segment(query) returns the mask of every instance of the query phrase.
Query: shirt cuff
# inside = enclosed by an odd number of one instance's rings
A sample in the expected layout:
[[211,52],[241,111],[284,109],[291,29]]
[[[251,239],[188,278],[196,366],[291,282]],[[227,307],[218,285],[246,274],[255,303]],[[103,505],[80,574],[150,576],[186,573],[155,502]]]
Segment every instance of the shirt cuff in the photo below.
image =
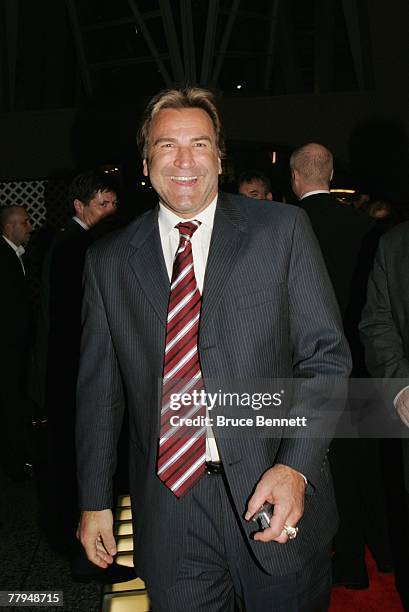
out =
[[308,481],[306,477],[303,473],[299,472],[296,472],[300,474],[300,477],[301,475],[304,480],[305,482],[306,487],[308,485]]

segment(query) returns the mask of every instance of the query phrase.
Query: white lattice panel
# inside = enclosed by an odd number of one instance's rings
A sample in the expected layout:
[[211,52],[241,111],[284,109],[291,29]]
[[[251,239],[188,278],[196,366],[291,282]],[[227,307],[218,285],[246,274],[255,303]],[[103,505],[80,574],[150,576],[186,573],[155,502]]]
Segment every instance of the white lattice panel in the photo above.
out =
[[30,217],[34,230],[27,248],[25,261],[27,265],[31,297],[34,309],[38,308],[41,270],[43,259],[53,235],[65,224],[72,213],[72,209],[67,200],[67,183],[61,179],[51,179],[47,180],[36,180],[0,182],[0,206],[9,205],[19,205],[25,207]]
[[69,214],[69,208],[66,201],[67,193],[67,187],[65,181],[58,179],[50,180],[37,180],[0,182],[0,205],[20,205],[25,207],[31,219],[34,230],[39,229],[46,221],[56,228],[61,227],[66,221]]

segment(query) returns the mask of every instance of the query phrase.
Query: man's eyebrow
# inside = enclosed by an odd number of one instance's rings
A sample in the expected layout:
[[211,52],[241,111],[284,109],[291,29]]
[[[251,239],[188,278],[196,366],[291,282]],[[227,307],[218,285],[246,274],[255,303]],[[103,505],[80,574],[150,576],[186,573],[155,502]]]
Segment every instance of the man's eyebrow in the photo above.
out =
[[158,137],[153,143],[152,142],[153,146],[160,144],[164,142],[176,142],[176,139],[171,137]]
[[[159,137],[153,142],[153,146],[155,146],[164,142],[169,142],[173,143],[177,142],[177,139],[172,137]],[[193,142],[201,141],[205,140],[212,143],[212,139],[207,135],[202,135],[200,136],[193,137],[190,139],[192,143]]]

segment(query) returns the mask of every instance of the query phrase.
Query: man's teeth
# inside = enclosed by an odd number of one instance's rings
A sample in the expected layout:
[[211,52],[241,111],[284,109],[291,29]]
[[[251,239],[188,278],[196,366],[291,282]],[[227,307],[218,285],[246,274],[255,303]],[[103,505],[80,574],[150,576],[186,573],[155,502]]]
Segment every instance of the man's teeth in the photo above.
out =
[[192,181],[197,180],[197,176],[170,176],[171,180],[174,181],[182,182],[184,181],[188,182]]

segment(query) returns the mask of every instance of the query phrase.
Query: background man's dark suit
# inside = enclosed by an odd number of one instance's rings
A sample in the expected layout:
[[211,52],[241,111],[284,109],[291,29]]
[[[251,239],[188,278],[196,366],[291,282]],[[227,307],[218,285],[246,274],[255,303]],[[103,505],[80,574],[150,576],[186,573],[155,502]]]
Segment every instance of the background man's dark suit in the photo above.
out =
[[28,288],[20,260],[14,250],[0,234],[0,269],[1,287],[0,310],[1,332],[0,353],[1,382],[0,387],[2,431],[1,457],[7,470],[11,473],[22,470],[24,461],[23,434],[23,425],[26,402],[26,378],[29,359],[31,315],[30,302]]
[[371,374],[375,377],[384,378],[409,378],[409,230],[409,223],[405,222],[384,234],[381,238],[368,285],[367,300],[362,316],[362,321],[360,326],[361,336],[365,346],[366,362]]
[[318,239],[341,312],[343,319],[350,318],[354,316],[350,309],[359,310],[358,319],[355,314],[355,329],[360,316],[360,309],[364,302],[366,282],[376,247],[376,236],[374,230],[375,224],[365,213],[354,208],[340,203],[331,193],[318,193],[303,198],[299,203],[309,217],[315,233]]
[[358,326],[366,297],[366,284],[376,250],[379,234],[374,222],[366,213],[341,203],[331,193],[318,193],[303,198],[299,204],[308,215],[319,243],[341,312],[345,333],[349,343],[353,359],[353,376],[366,376],[366,371],[362,346],[359,339]]
[[[39,355],[40,380],[45,384],[40,396],[43,396],[42,404],[47,412],[54,412],[62,403],[73,405],[75,398],[75,390],[78,369],[81,325],[82,277],[86,250],[91,242],[90,233],[71,218],[64,228],[55,236],[43,265],[41,291],[41,321],[39,339],[45,342]],[[64,395],[60,392],[64,388]]]
[[[390,404],[400,390],[409,384],[409,285],[408,281],[409,249],[409,222],[404,222],[382,236],[368,283],[367,300],[362,316],[360,327],[361,337],[365,347],[365,354],[368,370],[373,377],[391,379],[385,386]],[[406,475],[406,488],[409,493],[409,469]],[[409,448],[405,443],[405,455]]]
[[44,526],[53,546],[65,551],[72,544],[75,525],[78,519],[75,466],[74,428],[75,418],[75,394],[79,363],[81,324],[82,278],[86,250],[90,243],[90,233],[71,218],[66,225],[54,238],[43,264],[41,284],[41,299],[38,330],[35,355],[36,374],[32,377],[35,381],[34,395],[43,415],[48,417],[50,444],[49,470],[47,488],[47,497],[43,514],[46,518]]
[[[179,500],[161,483],[155,473],[159,427],[160,383],[162,373],[169,283],[162,252],[156,209],[142,216],[115,237],[101,241],[89,250],[85,271],[83,350],[79,378],[77,432],[81,507],[85,510],[101,510],[112,506],[111,478],[115,468],[115,447],[121,424],[125,399],[130,413],[130,482],[133,508],[136,570],[151,583],[166,589],[175,578],[185,542],[192,509],[192,494]],[[295,207],[268,204],[222,193],[218,200],[203,292],[199,345],[204,380],[245,379],[327,375],[348,376],[349,359],[334,297],[314,236],[304,214]],[[246,503],[262,474],[276,462],[288,465],[304,474],[310,482],[297,538],[284,546],[248,541],[253,553],[267,572],[284,575],[301,568],[306,561],[329,542],[336,527],[336,512],[326,454],[328,439],[313,440],[268,438],[256,440],[241,435],[239,440],[226,438],[216,431],[217,443],[241,526],[246,538],[255,528],[243,520]],[[166,573],[158,570],[159,558],[166,567]]]
[[[390,566],[391,562],[386,523],[386,512],[378,440],[333,440],[329,457],[333,473],[336,496],[341,518],[340,527],[334,542],[335,550],[333,576],[335,584],[346,584],[358,587],[368,585],[364,562],[365,540],[369,541],[380,566]],[[356,377],[366,376],[363,351],[359,337],[358,326],[365,301],[367,280],[378,241],[378,233],[372,220],[363,212],[341,203],[329,192],[309,195],[301,200],[300,205],[308,215],[318,240],[341,311],[345,333],[351,349],[353,364],[352,374]],[[359,525],[366,525],[366,529],[354,528],[360,515]]]
[[[37,380],[36,392],[38,404],[42,407],[42,414],[47,415],[50,441],[48,471],[43,512],[44,528],[52,545],[61,551],[70,554],[72,573],[80,578],[91,576],[99,577],[103,572],[87,561],[83,550],[75,538],[75,529],[78,522],[78,500],[76,474],[75,433],[75,396],[79,364],[81,329],[81,311],[83,288],[83,270],[87,248],[98,237],[96,225],[87,230],[72,217],[53,239],[43,265],[41,287],[41,308],[36,350]],[[125,570],[129,578],[134,577],[128,569],[117,566],[115,575],[118,579],[120,570]],[[125,481],[127,471],[121,463],[121,471]],[[106,230],[109,226],[101,220],[98,225]],[[105,572],[105,581],[113,573]]]
[[[409,384],[409,223],[405,222],[392,229],[381,237],[368,284],[367,301],[362,314],[360,329],[368,370],[373,377],[386,379],[384,389],[385,394],[384,399],[388,413],[394,412],[393,401],[398,392]],[[391,511],[394,520],[391,527],[395,560],[395,573],[397,586],[404,603],[405,609],[409,609],[409,599],[407,575],[409,561],[408,554],[409,530],[408,514],[409,502],[409,439],[402,439],[403,461],[403,479],[400,467],[396,460],[393,469],[389,471]],[[403,496],[403,484],[406,491],[406,514]]]

